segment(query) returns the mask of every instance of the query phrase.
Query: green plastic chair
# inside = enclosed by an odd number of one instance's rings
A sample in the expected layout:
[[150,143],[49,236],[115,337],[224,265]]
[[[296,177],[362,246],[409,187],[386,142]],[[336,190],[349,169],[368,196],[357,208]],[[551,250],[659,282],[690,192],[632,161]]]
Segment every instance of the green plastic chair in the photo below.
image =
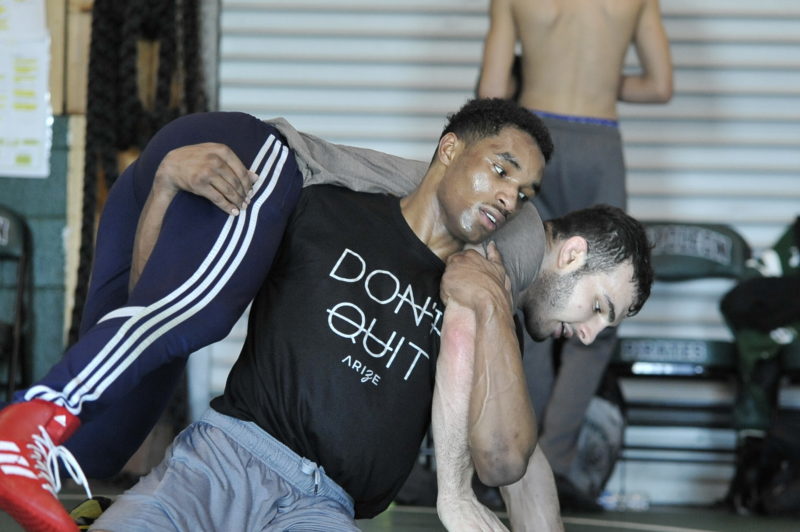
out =
[[[753,270],[746,265],[752,254],[751,247],[737,231],[728,225],[669,221],[648,221],[643,223],[653,248],[651,253],[656,282],[672,283],[707,278],[722,278],[741,279],[752,275]],[[736,359],[735,345],[731,342],[705,339],[644,337],[622,337],[611,361],[617,373],[633,375],[674,376],[686,377],[720,375],[734,370]]]
[[6,364],[6,397],[10,402],[17,384],[27,382],[28,365],[27,354],[30,343],[28,318],[30,310],[31,292],[31,238],[29,228],[23,217],[7,207],[0,205],[0,296],[3,303],[0,307],[0,360]]

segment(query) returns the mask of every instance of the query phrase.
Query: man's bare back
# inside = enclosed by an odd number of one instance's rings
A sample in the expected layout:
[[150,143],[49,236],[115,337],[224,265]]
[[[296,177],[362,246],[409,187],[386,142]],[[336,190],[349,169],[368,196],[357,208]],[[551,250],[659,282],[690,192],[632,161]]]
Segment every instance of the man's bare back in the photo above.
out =
[[[658,0],[491,0],[491,26],[486,38],[479,96],[507,96],[510,82],[509,75],[516,42],[521,43],[523,85],[518,101],[527,108],[563,114],[616,119],[616,100],[636,102],[663,102],[669,100],[672,90],[672,72],[668,41],[661,22]],[[640,75],[623,77],[623,63],[630,43],[635,45],[643,69]]]

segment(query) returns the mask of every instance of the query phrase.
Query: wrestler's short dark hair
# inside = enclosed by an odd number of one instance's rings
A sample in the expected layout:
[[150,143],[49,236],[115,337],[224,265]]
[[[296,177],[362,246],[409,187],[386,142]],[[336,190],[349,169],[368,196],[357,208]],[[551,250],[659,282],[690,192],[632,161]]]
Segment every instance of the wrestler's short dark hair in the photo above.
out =
[[498,98],[477,98],[468,101],[463,107],[449,116],[440,138],[449,132],[453,132],[460,138],[469,143],[491,136],[496,136],[504,127],[513,126],[530,135],[538,146],[546,162],[550,160],[553,150],[553,144],[549,133],[543,122],[533,113],[510,100]]
[[628,317],[634,315],[638,312],[649,297],[654,274],[651,262],[651,245],[648,240],[644,226],[621,209],[607,205],[598,205],[570,212],[564,216],[547,221],[553,240],[561,240],[574,236],[580,236],[586,239],[588,244],[587,261],[581,273],[595,273],[609,271],[621,263],[629,260],[632,264],[634,272],[631,280],[635,283],[636,289],[634,300],[627,313]]

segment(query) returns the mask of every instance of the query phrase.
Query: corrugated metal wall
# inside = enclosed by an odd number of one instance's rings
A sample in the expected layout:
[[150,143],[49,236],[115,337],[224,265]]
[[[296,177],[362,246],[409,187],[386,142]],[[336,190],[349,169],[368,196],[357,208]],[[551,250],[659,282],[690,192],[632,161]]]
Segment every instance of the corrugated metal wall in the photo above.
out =
[[[800,210],[800,3],[795,0],[660,0],[675,64],[675,96],[668,105],[620,105],[620,116],[629,173],[630,213],[641,218],[731,223],[757,250],[771,244]],[[246,111],[263,118],[285,116],[299,129],[314,133],[335,142],[368,147],[411,158],[428,160],[446,116],[473,95],[487,22],[488,0],[441,0],[435,3],[410,0],[284,0],[222,0],[221,9],[218,92],[220,109]],[[730,338],[717,310],[718,296],[731,285],[722,280],[681,286],[659,285],[641,314],[622,326],[622,335],[652,334]],[[636,480],[661,474],[668,485],[650,497],[657,502],[704,502],[722,492],[731,466],[653,472],[654,464],[631,464],[611,482],[627,482],[628,489],[652,489]],[[230,363],[235,359],[244,329],[241,323],[230,337],[193,361],[196,375],[209,375],[210,394],[221,390]],[[730,445],[730,436],[700,432],[681,435],[699,446]],[[706,389],[699,392],[716,401],[731,390]],[[636,68],[635,54],[630,53],[628,68]],[[631,393],[652,393],[633,386]]]

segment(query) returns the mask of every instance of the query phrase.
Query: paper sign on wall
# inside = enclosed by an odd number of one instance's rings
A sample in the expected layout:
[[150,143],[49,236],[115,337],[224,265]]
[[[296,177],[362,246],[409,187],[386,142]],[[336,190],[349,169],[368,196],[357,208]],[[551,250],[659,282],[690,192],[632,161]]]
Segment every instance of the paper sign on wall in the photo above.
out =
[[53,123],[48,81],[50,62],[49,53],[50,45],[44,17],[44,0],[0,0],[0,176],[21,177],[48,177]]

